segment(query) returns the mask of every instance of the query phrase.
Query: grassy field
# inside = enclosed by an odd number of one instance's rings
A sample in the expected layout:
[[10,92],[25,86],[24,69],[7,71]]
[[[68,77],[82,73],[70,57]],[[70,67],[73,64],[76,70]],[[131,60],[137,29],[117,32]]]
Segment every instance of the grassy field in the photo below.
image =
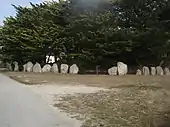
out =
[[[29,85],[38,84],[45,84],[43,83],[52,84],[63,85],[67,84],[72,85],[82,85],[100,87],[109,89],[106,91],[101,91],[97,93],[85,94],[80,94],[70,95],[62,97],[61,102],[54,105],[54,106],[58,107],[72,116],[73,114],[76,118],[84,121],[83,127],[170,127],[170,81],[168,76],[135,76],[131,75],[119,77],[120,76],[116,76],[98,75],[100,76],[92,75],[57,75],[50,73],[41,74],[27,73],[12,73],[7,72],[3,73],[18,81]],[[58,97],[56,94],[56,98]]]

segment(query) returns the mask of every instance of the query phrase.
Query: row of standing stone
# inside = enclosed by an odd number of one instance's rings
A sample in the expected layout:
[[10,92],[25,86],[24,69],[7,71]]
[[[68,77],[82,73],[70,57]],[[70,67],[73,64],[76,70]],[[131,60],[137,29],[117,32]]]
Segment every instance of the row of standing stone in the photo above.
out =
[[[35,65],[31,62],[29,62],[23,65],[23,72],[32,72],[36,73],[49,72],[59,73],[59,69],[57,64],[55,62],[52,66],[49,64],[44,65],[42,69],[41,66],[37,61]],[[69,67],[69,65],[65,64],[61,64],[60,69],[60,73],[65,74],[67,74],[69,72],[71,74],[78,74],[79,70],[79,67],[75,64],[73,64],[73,65]],[[7,68],[11,71],[13,70],[14,71],[19,71],[19,66],[17,62],[14,62],[14,69],[11,68],[13,67],[9,64],[7,64]]]
[[170,75],[170,71],[169,68],[165,67],[163,70],[163,68],[159,66],[155,67],[151,67],[149,70],[149,67],[144,66],[141,71],[139,68],[136,73],[136,75],[140,76],[141,75],[146,75],[144,76],[151,75],[153,76],[158,75]]

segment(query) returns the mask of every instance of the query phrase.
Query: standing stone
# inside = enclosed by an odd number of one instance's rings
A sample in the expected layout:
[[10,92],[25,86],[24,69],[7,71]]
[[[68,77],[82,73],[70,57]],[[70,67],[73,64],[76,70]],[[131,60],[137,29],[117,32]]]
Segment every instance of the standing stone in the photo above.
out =
[[27,72],[26,71],[27,64],[24,64],[23,67],[23,72]]
[[78,74],[79,70],[78,66],[75,64],[74,64],[70,67],[69,72],[71,74]]
[[136,71],[136,75],[141,76],[142,75],[142,71],[139,69]]
[[66,64],[61,64],[60,71],[62,74],[67,74],[68,73],[68,69],[70,67]]
[[14,70],[15,72],[19,71],[19,67],[18,62],[15,61],[14,64]]
[[33,63],[32,62],[28,62],[26,65],[26,71],[28,72],[32,72],[33,70]]
[[151,75],[154,76],[156,75],[156,68],[155,67],[151,67]]
[[169,68],[166,67],[164,70],[164,74],[166,75],[170,75],[170,71]]
[[58,66],[55,62],[51,68],[51,72],[56,73],[60,72],[59,71]]
[[128,70],[128,69],[127,65],[122,62],[118,62],[117,65],[118,69],[118,73],[120,76],[125,75],[127,74]]
[[109,69],[108,70],[108,74],[112,76],[116,76],[118,73],[118,67],[113,67]]
[[6,63],[7,68],[9,71],[13,71],[12,66],[10,63]]
[[162,67],[158,66],[157,65],[156,70],[157,75],[163,75],[164,73]]
[[51,65],[47,64],[43,66],[45,67],[42,68],[42,72],[50,72],[51,70]]
[[40,64],[36,62],[36,63],[33,67],[33,72],[36,73],[41,73],[42,72],[41,67],[41,65]]
[[143,75],[148,76],[146,75],[150,75],[150,71],[148,67],[144,66],[143,69]]

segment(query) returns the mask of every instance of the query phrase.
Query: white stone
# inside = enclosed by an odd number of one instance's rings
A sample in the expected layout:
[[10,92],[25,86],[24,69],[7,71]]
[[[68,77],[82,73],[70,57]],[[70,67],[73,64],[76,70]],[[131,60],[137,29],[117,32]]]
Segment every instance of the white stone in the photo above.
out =
[[112,76],[116,76],[118,73],[118,67],[113,67],[109,69],[108,70],[108,74]]
[[126,75],[128,72],[128,66],[122,62],[118,62],[117,64],[118,70],[118,75],[123,76],[121,75]]
[[151,67],[151,75],[154,76],[156,75],[156,68],[155,67]]
[[42,72],[50,72],[51,70],[51,65],[47,64],[43,66],[45,67],[42,68]]
[[142,71],[139,69],[136,71],[136,75],[141,76],[142,75]]
[[28,62],[26,65],[26,71],[28,72],[32,72],[33,70],[33,66],[34,66],[32,62]]
[[55,62],[51,68],[51,72],[56,73],[60,72],[59,71],[58,66]]
[[158,66],[157,65],[156,70],[157,75],[163,75],[164,73],[162,67]]
[[146,75],[150,75],[150,71],[148,67],[144,66],[142,72],[143,70],[143,75],[148,76]]
[[66,64],[61,64],[60,71],[62,74],[67,74],[68,73],[68,69],[70,67]]
[[165,67],[164,72],[165,75],[170,75],[170,71],[169,68]]
[[75,64],[74,64],[70,67],[69,72],[71,74],[78,74],[79,70],[79,67]]
[[19,67],[18,62],[15,61],[14,64],[14,70],[15,72],[19,71]]
[[40,64],[36,62],[36,63],[33,67],[33,72],[36,73],[41,73],[42,72],[41,67],[41,65]]

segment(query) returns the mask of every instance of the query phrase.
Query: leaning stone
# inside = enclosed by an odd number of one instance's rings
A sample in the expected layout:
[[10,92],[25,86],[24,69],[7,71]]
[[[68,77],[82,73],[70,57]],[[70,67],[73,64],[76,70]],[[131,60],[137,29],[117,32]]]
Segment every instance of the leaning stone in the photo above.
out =
[[42,72],[41,67],[41,65],[40,64],[36,62],[36,63],[33,67],[33,72],[36,73],[41,73]]
[[164,74],[166,75],[170,75],[170,71],[169,68],[166,67],[164,70]]
[[32,72],[33,70],[33,63],[32,62],[28,62],[26,65],[26,71],[28,72]]
[[47,64],[43,66],[45,67],[42,68],[42,72],[50,72],[51,70],[51,65]]
[[18,62],[15,61],[14,64],[14,70],[15,72],[19,71],[19,67]]
[[157,65],[156,70],[157,75],[163,75],[164,73],[162,67],[158,66]]
[[117,64],[118,70],[118,75],[123,76],[121,75],[126,75],[128,72],[128,66],[122,62],[118,62]]
[[143,70],[143,75],[148,76],[146,75],[150,75],[150,71],[148,67],[144,66],[142,72]]
[[112,76],[116,76],[118,73],[118,68],[117,67],[113,67],[109,69],[108,70],[108,74]]
[[59,71],[58,66],[55,62],[51,68],[51,72],[56,73],[60,72]]
[[151,75],[154,76],[156,75],[156,68],[155,67],[151,67]]
[[6,63],[7,68],[9,71],[13,71],[12,66],[10,63]]
[[136,75],[141,76],[142,75],[142,71],[139,69],[136,71]]
[[71,74],[78,74],[79,70],[78,66],[75,64],[74,64],[70,67],[69,72]]
[[68,69],[70,67],[66,64],[61,64],[60,71],[62,74],[67,74],[68,73]]

